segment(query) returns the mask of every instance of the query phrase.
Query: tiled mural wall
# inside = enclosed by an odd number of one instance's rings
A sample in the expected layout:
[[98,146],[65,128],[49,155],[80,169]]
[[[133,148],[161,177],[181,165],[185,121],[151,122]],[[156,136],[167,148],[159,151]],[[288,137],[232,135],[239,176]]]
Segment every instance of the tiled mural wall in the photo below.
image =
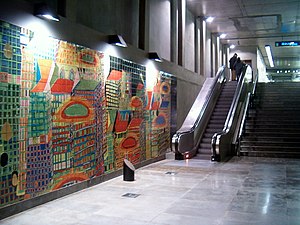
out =
[[[162,71],[157,71],[152,74],[146,74],[146,67],[127,60],[109,56],[97,51],[49,37],[38,36],[29,30],[4,22],[0,21],[0,133],[0,208],[7,205],[59,189],[122,168],[124,158],[128,159],[134,164],[153,158],[165,153],[170,144],[172,105],[176,100],[176,88],[172,87],[176,82],[174,77]],[[146,78],[151,76],[151,82]]]

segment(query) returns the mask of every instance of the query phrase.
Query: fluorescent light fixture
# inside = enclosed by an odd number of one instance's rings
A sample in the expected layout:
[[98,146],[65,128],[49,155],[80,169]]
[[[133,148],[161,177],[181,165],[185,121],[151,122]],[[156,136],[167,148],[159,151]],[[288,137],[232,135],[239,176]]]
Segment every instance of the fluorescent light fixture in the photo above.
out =
[[45,19],[58,22],[60,19],[57,13],[46,4],[44,3],[38,3],[34,4],[34,16],[36,16]]
[[205,21],[209,23],[211,23],[214,19],[215,18],[210,16],[205,19]]
[[266,53],[267,51],[267,56],[269,61],[270,67],[274,67],[273,57],[272,56],[271,49],[270,45],[266,45],[265,47]]
[[162,62],[162,60],[156,52],[149,52],[148,55],[149,60],[150,59],[158,62]]
[[233,45],[232,43],[229,48],[232,49],[236,48],[235,47],[234,43]]
[[113,44],[117,46],[123,47],[127,47],[127,45],[125,41],[122,37],[121,35],[109,35],[108,38],[108,42],[109,44]]
[[228,34],[222,33],[220,36],[221,39],[224,39],[227,35]]

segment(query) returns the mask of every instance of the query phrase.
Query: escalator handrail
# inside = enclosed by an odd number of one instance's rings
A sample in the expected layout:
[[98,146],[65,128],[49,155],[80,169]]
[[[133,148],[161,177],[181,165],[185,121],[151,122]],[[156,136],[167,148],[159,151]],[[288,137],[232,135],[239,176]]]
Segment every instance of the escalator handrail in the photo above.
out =
[[243,112],[242,118],[239,128],[238,137],[237,135],[237,140],[240,140],[241,136],[242,136],[244,127],[247,114],[249,106],[251,95],[250,91],[247,95],[247,99],[246,100],[244,108],[245,106],[245,108]]
[[244,69],[241,78],[243,79],[239,79],[236,91],[233,98],[233,102],[230,108],[228,115],[224,124],[224,128],[223,131],[228,132],[232,124],[233,117],[233,113],[235,112],[238,105],[238,100],[240,97],[242,90],[242,88],[244,84],[244,80],[247,67],[247,64]]
[[223,66],[219,68],[215,78],[214,83],[209,95],[204,104],[199,114],[192,127],[185,131],[180,131],[180,129],[175,133],[180,136],[187,133],[191,133],[194,132],[194,131],[199,124],[199,123],[201,120],[204,113],[208,106],[214,92],[217,84],[218,82],[222,83],[226,81],[225,70],[225,68],[227,67]]
[[[249,108],[252,103],[250,102],[252,101],[255,94],[257,84],[258,80],[258,75],[256,75],[256,77],[253,83],[252,91],[248,92],[246,101],[244,106],[245,108],[243,112],[242,118],[241,122],[239,126],[239,131],[236,140],[239,144],[241,139],[241,138],[243,134],[246,120]],[[237,155],[239,155],[239,153],[240,149],[238,145],[237,151]],[[234,144],[236,144],[235,142]]]
[[255,95],[257,85],[258,81],[258,74],[257,74],[254,81],[253,86],[253,88],[251,94],[254,95]]
[[243,113],[241,124],[239,128],[239,131],[237,139],[238,140],[240,139],[243,133],[244,126],[247,114],[249,107],[249,105],[252,103],[250,102],[252,97],[253,97],[255,93],[258,80],[258,76],[256,76],[255,81],[254,79],[252,90],[248,93],[245,105],[245,109]]
[[213,155],[216,155],[216,147],[217,139],[219,139],[219,136],[223,135],[229,132],[230,129],[232,124],[234,113],[236,111],[241,93],[242,92],[242,88],[244,84],[246,70],[248,65],[246,65],[240,78],[238,82],[237,86],[233,99],[232,103],[227,116],[226,120],[224,124],[223,130],[220,132],[215,133],[212,138],[212,150]]
[[226,81],[225,70],[225,68],[227,67],[223,66],[221,67],[220,67],[216,75],[216,78],[212,88],[212,90],[209,95],[208,99],[205,101],[204,105],[201,110],[198,117],[195,122],[192,128],[194,131],[197,126],[198,126],[200,121],[201,121],[203,115],[208,106],[214,92],[214,91],[219,80],[221,84],[222,83]]

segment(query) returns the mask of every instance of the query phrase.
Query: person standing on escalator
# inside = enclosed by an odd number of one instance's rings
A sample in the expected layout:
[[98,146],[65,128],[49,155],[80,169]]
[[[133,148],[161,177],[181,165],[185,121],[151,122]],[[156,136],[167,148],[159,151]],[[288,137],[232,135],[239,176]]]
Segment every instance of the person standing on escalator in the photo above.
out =
[[241,57],[238,57],[235,64],[234,65],[234,69],[236,73],[237,81],[239,80],[241,74],[242,74],[245,63],[239,58]]
[[231,80],[236,80],[236,72],[234,68],[234,66],[237,60],[237,53],[236,53],[230,58],[229,62],[229,66],[231,71]]

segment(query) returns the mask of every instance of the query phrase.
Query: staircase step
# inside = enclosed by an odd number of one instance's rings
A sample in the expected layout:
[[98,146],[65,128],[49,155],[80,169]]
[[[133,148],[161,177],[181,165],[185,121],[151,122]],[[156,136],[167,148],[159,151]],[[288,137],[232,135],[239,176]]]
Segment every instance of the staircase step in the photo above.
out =
[[283,152],[265,151],[264,152],[258,151],[242,151],[241,153],[240,151],[240,156],[258,157],[262,157],[279,158],[300,158],[300,153],[296,152]]
[[203,138],[206,138],[204,139],[209,138],[210,140],[210,142],[212,138],[215,133],[205,133],[203,136]]
[[194,159],[203,160],[211,160],[211,152],[210,154],[206,154],[201,153],[197,154],[195,157],[194,155]]
[[198,153],[205,154],[210,154],[211,156],[211,146],[207,148],[200,148],[198,149]]
[[269,136],[261,136],[257,135],[259,136],[244,136],[243,141],[248,142],[254,142],[258,141],[269,142],[297,142],[299,141],[299,137],[298,135],[293,137],[289,136],[284,136],[280,137],[274,136],[273,135],[268,137]]
[[213,114],[211,115],[216,116],[221,116],[226,118],[227,116],[227,111],[226,113],[222,112],[213,112]]
[[258,151],[265,152],[263,151],[285,152],[296,152],[300,154],[300,147],[290,146],[280,147],[282,146],[270,146],[256,145],[248,146],[246,145],[241,147],[241,152],[246,150],[251,151]]
[[289,124],[288,126],[284,124],[274,124],[270,123],[258,124],[259,123],[254,124],[250,124],[246,123],[246,129],[269,129],[282,130],[280,129],[287,130],[291,129],[294,130],[298,130],[296,129],[300,130],[300,129],[299,125],[295,124]]
[[268,148],[272,148],[270,147],[276,148],[283,147],[281,148],[290,147],[298,147],[300,151],[300,143],[299,141],[295,142],[287,142],[276,140],[278,141],[266,141],[268,140],[262,141],[252,141],[242,140],[241,142],[242,146],[249,147],[254,147],[259,146],[261,147],[266,146]]
[[[252,137],[266,137],[264,138],[272,137],[276,138],[277,137],[285,137],[288,135],[284,133],[280,133],[272,131],[266,132],[267,131],[261,132],[257,131],[255,132],[246,132],[244,135],[245,138]],[[298,137],[299,139],[300,135],[300,131],[299,133],[295,132],[296,133],[290,133],[289,132],[288,137]]]
[[256,96],[254,100],[254,109],[249,110],[248,116],[247,116],[245,129],[240,148],[241,155],[254,156],[281,157],[287,157],[300,158],[300,83],[286,82],[275,83],[258,83],[256,91]]
[[300,119],[298,120],[294,120],[282,119],[278,121],[273,118],[268,120],[267,118],[248,118],[247,121],[247,125],[264,124],[279,124],[283,125],[298,124],[296,125],[300,126]]
[[224,125],[225,124],[208,124],[207,128],[211,129],[215,128],[221,130],[223,129]]
[[247,133],[252,132],[250,133],[260,132],[265,133],[263,132],[276,133],[281,132],[292,133],[296,133],[294,132],[300,133],[300,128],[294,128],[284,127],[275,129],[271,127],[267,127],[259,128],[261,127],[250,128],[246,127],[246,129],[245,129]]
[[211,137],[203,137],[201,141],[203,143],[211,143]]
[[203,149],[210,149],[211,147],[211,143],[200,143],[200,147],[198,148]]

